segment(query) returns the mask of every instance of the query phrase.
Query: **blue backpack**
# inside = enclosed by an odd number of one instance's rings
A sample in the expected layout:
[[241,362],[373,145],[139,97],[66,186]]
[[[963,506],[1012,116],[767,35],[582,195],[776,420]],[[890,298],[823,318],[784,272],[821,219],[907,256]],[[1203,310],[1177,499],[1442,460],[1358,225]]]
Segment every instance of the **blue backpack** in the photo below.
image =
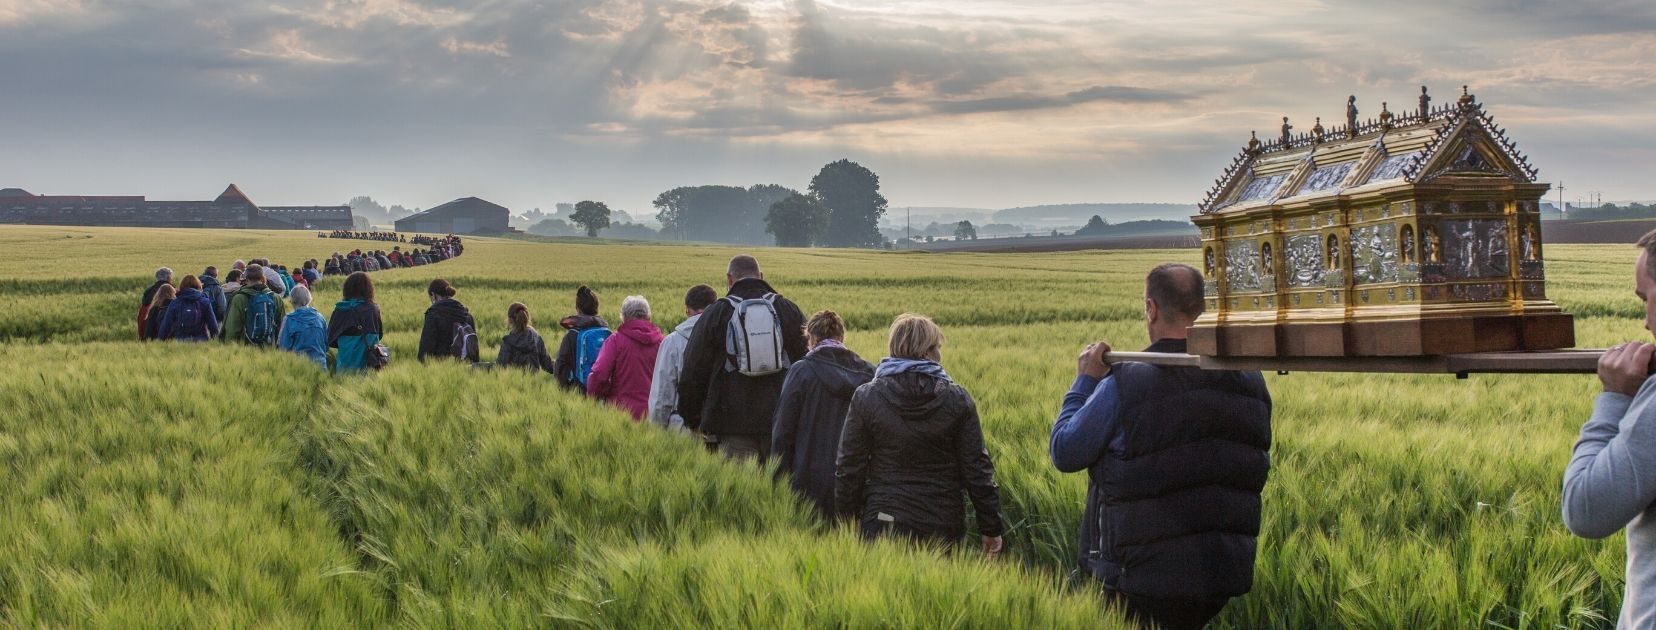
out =
[[587,386],[588,380],[597,357],[604,343],[612,334],[609,329],[599,326],[595,326],[577,331],[576,346],[576,362],[574,374],[574,378],[583,388]]
[[254,345],[268,345],[275,342],[277,333],[276,328],[277,310],[275,293],[267,290],[253,296],[249,301],[245,318],[243,334],[247,342]]

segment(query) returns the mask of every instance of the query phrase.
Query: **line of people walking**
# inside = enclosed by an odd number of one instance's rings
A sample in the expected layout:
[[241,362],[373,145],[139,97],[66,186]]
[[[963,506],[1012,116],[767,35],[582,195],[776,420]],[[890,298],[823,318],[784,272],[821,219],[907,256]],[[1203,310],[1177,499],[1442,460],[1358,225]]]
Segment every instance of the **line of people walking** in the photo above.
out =
[[[724,297],[705,283],[687,289],[682,302],[686,319],[668,333],[655,326],[650,301],[636,294],[620,301],[620,326],[610,328],[596,291],[579,286],[555,353],[534,325],[528,306],[514,302],[504,312],[508,329],[490,363],[481,362],[476,322],[454,286],[442,278],[431,281],[416,359],[451,360],[493,369],[518,369],[548,375],[563,387],[626,410],[635,420],[698,439],[708,450],[739,460],[766,462],[825,519],[850,521],[866,538],[896,538],[952,548],[967,535],[967,502],[976,518],[978,549],[992,557],[1002,553],[1006,530],[992,456],[986,445],[976,401],[943,367],[944,331],[925,315],[902,314],[888,328],[887,356],[872,364],[845,345],[845,321],[833,310],[819,310],[809,316],[767,282],[756,259],[743,255],[729,260]],[[1090,483],[1079,533],[1078,571],[1096,580],[1105,598],[1148,627],[1199,628],[1251,585],[1270,441],[1271,400],[1259,373],[1108,364],[1108,343],[1089,345],[1078,358],[1076,381],[1064,398],[1049,441],[1050,460],[1060,472],[1087,471]],[[290,291],[291,315],[276,304],[274,318],[262,315],[274,292],[246,288],[237,292],[223,336],[276,321],[281,331],[277,345],[328,367],[328,349],[334,349],[336,374],[383,367],[390,359],[370,276],[356,271],[344,283],[341,300],[325,323],[302,285]],[[1204,308],[1202,275],[1188,265],[1159,266],[1146,278],[1145,311],[1152,352],[1184,352],[1185,333]]]

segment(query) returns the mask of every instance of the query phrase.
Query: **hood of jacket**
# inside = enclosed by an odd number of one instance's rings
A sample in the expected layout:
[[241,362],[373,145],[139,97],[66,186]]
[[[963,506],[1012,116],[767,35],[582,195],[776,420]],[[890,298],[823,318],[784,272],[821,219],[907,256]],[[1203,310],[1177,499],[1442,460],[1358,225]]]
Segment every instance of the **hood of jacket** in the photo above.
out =
[[284,322],[294,322],[294,325],[303,325],[311,328],[322,329],[326,328],[326,322],[320,312],[312,306],[299,307],[286,315]]
[[595,327],[608,327],[607,322],[600,316],[583,314],[566,317],[559,323],[562,327],[568,330],[580,330]]
[[203,275],[198,278],[202,284],[204,289],[220,285],[219,281],[216,277],[209,275]]
[[619,327],[617,334],[624,336],[642,346],[651,346],[659,344],[663,338],[661,331],[651,322],[647,320],[630,320],[625,322]]
[[689,317],[675,327],[674,332],[681,334],[688,339],[702,315],[703,314],[699,313]]
[[178,290],[175,300],[201,301],[205,301],[209,299],[202,291],[194,288],[185,288]]
[[257,283],[255,284],[244,284],[236,290],[235,294],[245,294],[250,297],[266,292],[269,288],[264,283]]
[[520,353],[531,354],[538,352],[541,341],[541,337],[535,329],[531,327],[519,332],[509,333],[502,338],[502,344]]
[[907,421],[922,420],[935,416],[957,401],[954,390],[956,386],[948,381],[919,373],[902,373],[877,379],[871,383],[875,393],[897,410],[900,417]]
[[451,298],[443,298],[434,303],[428,308],[427,313],[435,314],[442,318],[452,321],[463,321],[469,313],[465,306],[458,301]]
[[829,393],[836,398],[849,400],[858,387],[870,381],[874,375],[874,366],[847,349],[832,347],[825,347],[808,354],[802,362],[808,362],[819,367],[815,373]]
[[366,303],[364,300],[353,298],[351,299],[342,300],[337,302],[334,308],[334,312],[344,312],[353,310]]

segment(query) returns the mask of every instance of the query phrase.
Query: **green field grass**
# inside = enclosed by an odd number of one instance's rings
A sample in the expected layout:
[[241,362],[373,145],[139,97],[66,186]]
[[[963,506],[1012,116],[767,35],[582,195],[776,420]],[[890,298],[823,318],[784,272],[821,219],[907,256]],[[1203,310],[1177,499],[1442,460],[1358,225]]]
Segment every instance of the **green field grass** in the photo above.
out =
[[[933,254],[771,249],[757,251],[769,280],[808,311],[831,307],[847,318],[851,346],[871,360],[882,355],[884,327],[901,311],[930,313],[945,327],[944,365],[978,400],[1010,525],[1007,561],[864,543],[811,517],[761,469],[727,462],[531,376],[419,365],[411,360],[431,277],[449,278],[477,317],[486,355],[505,330],[505,307],[522,300],[549,333],[571,309],[576,285],[595,287],[611,319],[625,294],[649,296],[664,328],[680,320],[682,292],[693,283],[719,285],[732,248],[475,239],[456,261],[374,275],[395,365],[372,378],[327,379],[296,357],[231,347],[135,343],[131,318],[150,273],[161,264],[183,273],[261,255],[289,263],[371,243],[318,239],[311,233],[0,227],[0,362],[0,406],[21,411],[0,417],[0,622],[15,625],[339,625],[647,627],[1083,627],[1110,619],[1072,565],[1086,479],[1053,471],[1045,456],[1046,437],[1081,345],[1100,338],[1126,349],[1147,344],[1140,314],[1142,274],[1159,261],[1194,259],[1186,250],[1014,255]],[[1585,541],[1568,535],[1558,518],[1559,477],[1597,386],[1592,376],[1272,375],[1275,439],[1254,593],[1230,603],[1218,627],[1609,627],[1619,607],[1624,539]],[[1645,336],[1630,280],[1635,251],[1626,246],[1548,246],[1550,294],[1576,317],[1579,344],[1594,347]],[[339,291],[331,278],[316,289],[325,314]]]

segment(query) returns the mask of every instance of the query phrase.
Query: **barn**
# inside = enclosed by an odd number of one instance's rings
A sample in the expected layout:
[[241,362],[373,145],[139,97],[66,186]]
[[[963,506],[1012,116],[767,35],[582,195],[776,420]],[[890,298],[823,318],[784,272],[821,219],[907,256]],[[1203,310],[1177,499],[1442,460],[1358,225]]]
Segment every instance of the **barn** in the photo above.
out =
[[466,197],[446,203],[396,221],[395,231],[438,234],[499,234],[507,232],[510,212],[507,208],[475,197]]

